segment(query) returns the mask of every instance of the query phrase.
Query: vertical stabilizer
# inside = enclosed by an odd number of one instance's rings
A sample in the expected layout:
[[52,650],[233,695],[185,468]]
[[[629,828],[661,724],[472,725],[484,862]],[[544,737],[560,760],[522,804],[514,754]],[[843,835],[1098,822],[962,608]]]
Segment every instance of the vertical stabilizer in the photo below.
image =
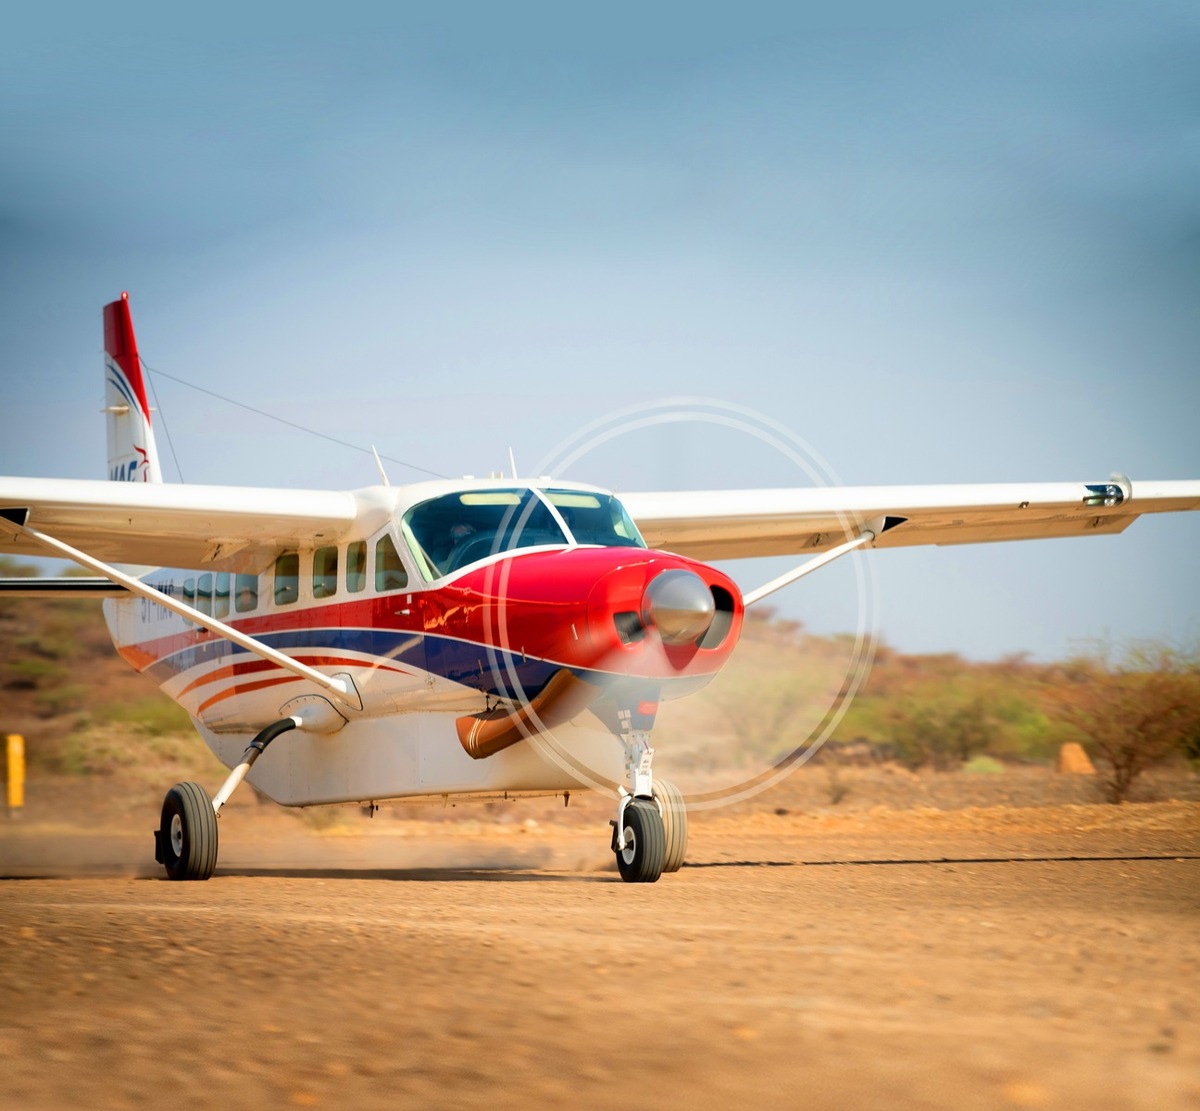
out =
[[130,314],[127,293],[122,293],[121,298],[105,306],[103,311],[105,359],[105,409],[107,429],[108,476],[111,480],[161,483],[162,475],[152,428],[150,412]]

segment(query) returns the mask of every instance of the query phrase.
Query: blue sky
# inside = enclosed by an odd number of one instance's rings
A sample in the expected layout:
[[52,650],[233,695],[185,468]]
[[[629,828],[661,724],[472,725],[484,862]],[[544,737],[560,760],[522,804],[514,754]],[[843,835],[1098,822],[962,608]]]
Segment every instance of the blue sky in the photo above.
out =
[[[531,467],[580,426],[611,411],[675,396],[704,397],[769,414],[811,445],[847,484],[1103,479],[1115,468],[1137,478],[1200,478],[1200,14],[1192,3],[798,5],[443,5],[434,10],[282,5],[26,10],[10,18],[0,49],[0,331],[8,353],[0,473],[93,477],[103,474],[99,306],[129,289],[143,357],[153,367],[332,435],[445,474],[488,474],[509,458]],[[1122,537],[874,555],[882,635],[901,648],[989,658],[1020,650],[1057,658],[1098,636],[1200,638],[1199,520],[1143,519]],[[341,488],[375,481],[370,458],[297,433],[160,377],[157,400],[186,481]],[[788,485],[804,477],[756,441],[707,425],[677,424],[629,435],[576,465],[569,476],[626,489]],[[831,568],[778,596],[778,604],[822,632],[853,627],[856,609],[850,569]],[[734,572],[750,588],[780,569],[755,565]],[[390,462],[393,482],[421,476]]]

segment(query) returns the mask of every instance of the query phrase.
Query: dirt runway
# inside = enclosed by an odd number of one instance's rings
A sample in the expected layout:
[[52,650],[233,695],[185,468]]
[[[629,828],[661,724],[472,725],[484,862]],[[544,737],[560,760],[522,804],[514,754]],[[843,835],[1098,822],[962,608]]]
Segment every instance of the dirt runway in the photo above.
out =
[[1200,807],[1179,803],[1136,807],[1069,807],[948,814],[865,814],[837,821],[762,813],[694,821],[690,865],[650,887],[620,883],[593,829],[537,827],[517,832],[414,822],[374,835],[329,836],[249,822],[224,848],[219,874],[206,884],[167,884],[144,862],[148,838],[9,825],[1,835],[0,931],[0,1108],[179,1107],[641,1107],[1200,1108]]

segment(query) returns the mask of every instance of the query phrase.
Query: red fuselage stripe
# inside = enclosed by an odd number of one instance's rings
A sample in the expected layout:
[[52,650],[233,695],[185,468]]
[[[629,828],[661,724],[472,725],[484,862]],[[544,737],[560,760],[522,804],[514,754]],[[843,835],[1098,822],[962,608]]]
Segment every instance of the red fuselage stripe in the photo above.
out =
[[285,676],[261,680],[249,683],[235,684],[216,694],[201,704],[194,713],[197,717],[210,707],[233,696],[261,689],[293,682],[301,681],[300,676],[286,675]]
[[[175,697],[180,698],[198,688],[231,677],[269,670],[280,670],[279,665],[270,660],[254,660],[221,667],[200,676],[176,693]],[[372,670],[381,670],[404,674],[408,673],[403,669],[385,665],[376,662],[337,656],[297,654],[293,658],[310,666],[337,666],[361,668],[366,666]]]

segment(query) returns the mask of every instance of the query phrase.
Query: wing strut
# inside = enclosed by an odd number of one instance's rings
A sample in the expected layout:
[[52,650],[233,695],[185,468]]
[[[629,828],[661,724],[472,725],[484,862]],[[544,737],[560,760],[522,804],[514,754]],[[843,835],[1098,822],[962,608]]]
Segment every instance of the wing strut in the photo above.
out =
[[875,540],[876,532],[871,528],[865,528],[858,536],[817,556],[743,596],[743,603],[747,607],[804,576],[822,567],[843,555]]
[[171,611],[263,658],[314,683],[334,696],[337,700],[356,709],[362,709],[357,693],[349,679],[327,675],[284,654],[197,609],[160,592],[155,588],[57,539],[9,518],[11,525],[38,544],[62,554],[130,591]]

